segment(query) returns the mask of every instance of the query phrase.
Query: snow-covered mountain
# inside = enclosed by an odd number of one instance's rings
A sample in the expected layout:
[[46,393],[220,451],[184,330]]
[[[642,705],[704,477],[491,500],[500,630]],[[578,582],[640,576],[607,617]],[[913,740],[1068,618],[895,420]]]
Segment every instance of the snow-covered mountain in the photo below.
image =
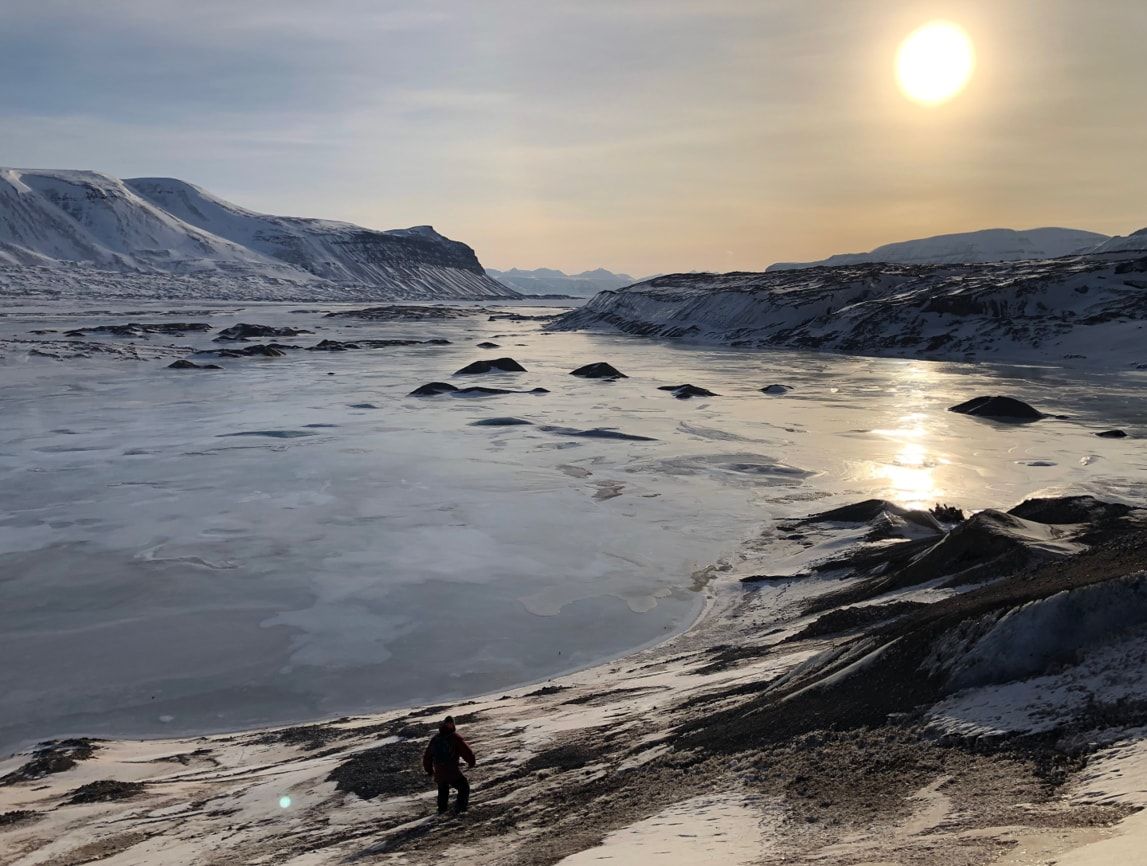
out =
[[554,330],[617,330],[638,335],[753,348],[780,347],[890,356],[963,359],[1083,359],[1115,365],[1147,363],[1143,337],[1147,323],[1147,255],[1126,253],[1011,263],[960,265],[867,264],[769,273],[682,274],[663,276],[621,290],[604,292],[546,326]]
[[[176,179],[146,178],[123,180],[91,171],[0,169],[0,265],[6,266],[0,286],[36,289],[41,285],[67,283],[66,271],[76,269],[123,272],[125,283],[148,285],[147,275],[201,276],[213,297],[226,297],[229,278],[242,285],[241,297],[261,296],[430,299],[505,297],[517,294],[486,275],[471,247],[444,237],[428,226],[382,232],[336,221],[264,215],[229,203],[193,185]],[[268,282],[260,295],[259,280]],[[115,283],[105,277],[100,285]]]
[[1100,255],[1110,253],[1141,252],[1147,255],[1147,228],[1142,228],[1126,236],[1117,236],[1109,238],[1094,248],[1092,252]]
[[635,279],[629,275],[611,272],[603,268],[571,275],[555,269],[543,268],[524,270],[515,268],[505,271],[487,268],[487,273],[508,287],[526,294],[562,294],[580,297],[590,297],[600,291],[620,288],[632,284]]
[[825,266],[850,265],[879,262],[913,264],[961,264],[1045,259],[1084,253],[1108,240],[1108,236],[1090,231],[1051,227],[1019,231],[1002,228],[942,235],[887,244],[865,253],[839,254],[819,261],[799,263],[777,263],[768,267],[767,271],[791,270]]

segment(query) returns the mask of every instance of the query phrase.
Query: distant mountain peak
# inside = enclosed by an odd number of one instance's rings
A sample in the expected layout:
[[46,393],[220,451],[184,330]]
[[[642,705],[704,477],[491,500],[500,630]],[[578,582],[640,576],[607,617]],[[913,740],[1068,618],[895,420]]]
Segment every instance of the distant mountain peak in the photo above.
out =
[[570,276],[560,270],[547,268],[528,270],[513,268],[503,271],[487,268],[487,273],[504,284],[518,291],[528,294],[563,294],[581,297],[589,297],[601,291],[620,288],[636,282],[629,274],[614,273],[601,267]]

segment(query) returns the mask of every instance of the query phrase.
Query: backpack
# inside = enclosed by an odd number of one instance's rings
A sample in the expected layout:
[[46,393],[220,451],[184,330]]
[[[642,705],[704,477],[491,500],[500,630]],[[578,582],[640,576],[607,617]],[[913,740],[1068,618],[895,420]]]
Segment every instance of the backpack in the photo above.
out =
[[458,752],[455,742],[454,734],[445,735],[439,732],[432,739],[430,745],[433,764],[437,766],[458,766]]

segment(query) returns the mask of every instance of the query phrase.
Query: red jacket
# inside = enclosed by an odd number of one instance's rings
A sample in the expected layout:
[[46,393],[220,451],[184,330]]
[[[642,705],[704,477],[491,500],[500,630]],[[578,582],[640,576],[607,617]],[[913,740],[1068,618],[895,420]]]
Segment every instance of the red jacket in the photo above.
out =
[[464,739],[452,729],[444,726],[430,741],[423,755],[423,768],[428,775],[433,775],[436,783],[444,784],[456,781],[461,775],[458,763],[461,758],[470,768],[474,768],[476,762],[474,754]]

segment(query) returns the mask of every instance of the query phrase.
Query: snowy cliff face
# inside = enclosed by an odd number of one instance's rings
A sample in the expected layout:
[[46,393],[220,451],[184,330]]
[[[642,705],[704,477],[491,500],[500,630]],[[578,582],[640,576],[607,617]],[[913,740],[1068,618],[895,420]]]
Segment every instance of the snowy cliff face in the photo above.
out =
[[[210,278],[213,296],[226,295],[226,276],[244,281],[243,297],[251,297],[251,284],[261,279],[295,286],[283,296],[306,297],[306,285],[322,297],[430,299],[514,296],[514,292],[487,276],[470,246],[442,237],[429,226],[378,232],[342,222],[264,215],[230,204],[193,185],[171,178],[121,180],[94,172],[0,169],[0,265],[58,269],[78,264],[131,274],[127,282],[138,282],[141,274],[201,275]],[[13,285],[21,280],[10,272],[0,284]],[[276,289],[263,293],[274,298]]]
[[823,266],[853,265],[867,263],[947,264],[985,263],[1044,259],[1086,253],[1108,240],[1108,236],[1088,231],[1052,227],[1019,231],[1008,229],[994,229],[943,235],[887,244],[865,253],[839,254],[820,261],[801,263],[775,263],[767,271],[802,269]]
[[874,264],[769,273],[681,274],[656,278],[618,291],[604,292],[546,327],[555,330],[602,329],[666,338],[753,348],[782,347],[877,355],[940,358],[1087,359],[1116,363],[1147,363],[1143,342],[1147,320],[1147,258],[1129,254],[1120,259],[1110,256],[1015,263],[948,266]]

